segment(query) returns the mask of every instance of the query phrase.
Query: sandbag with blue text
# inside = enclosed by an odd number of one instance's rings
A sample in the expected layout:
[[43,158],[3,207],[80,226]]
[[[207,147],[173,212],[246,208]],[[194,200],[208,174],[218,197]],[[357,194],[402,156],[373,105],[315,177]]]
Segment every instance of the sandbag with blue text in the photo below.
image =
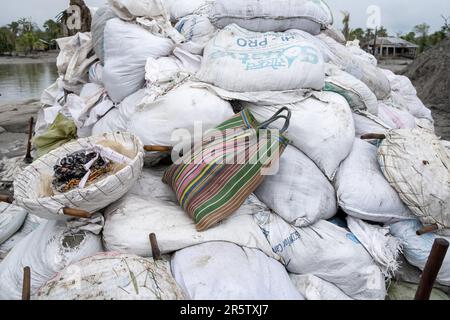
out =
[[277,215],[269,212],[262,212],[255,215],[255,219],[266,236],[275,253],[281,256],[288,271],[297,274],[312,274],[335,285],[345,294],[351,298],[361,300],[373,299],[384,300],[386,292],[384,277],[380,269],[369,254],[353,234],[345,229],[323,220],[309,227],[297,228],[287,223]]
[[257,91],[270,91],[309,88],[319,90],[323,89],[325,72],[322,55],[315,45],[292,32],[278,33],[273,32],[263,33],[251,32],[233,24],[220,31],[209,43],[205,49],[202,66],[197,76],[200,80],[230,91],[244,92]]

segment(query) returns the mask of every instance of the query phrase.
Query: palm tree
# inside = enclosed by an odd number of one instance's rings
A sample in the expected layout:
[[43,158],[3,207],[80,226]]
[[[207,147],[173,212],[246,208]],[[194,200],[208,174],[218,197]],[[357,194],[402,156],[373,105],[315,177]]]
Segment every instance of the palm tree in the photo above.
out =
[[344,27],[343,28],[343,33],[345,37],[345,38],[348,42],[350,35],[350,29],[349,25],[350,19],[350,13],[346,11],[342,11],[342,13],[344,17],[342,22]]

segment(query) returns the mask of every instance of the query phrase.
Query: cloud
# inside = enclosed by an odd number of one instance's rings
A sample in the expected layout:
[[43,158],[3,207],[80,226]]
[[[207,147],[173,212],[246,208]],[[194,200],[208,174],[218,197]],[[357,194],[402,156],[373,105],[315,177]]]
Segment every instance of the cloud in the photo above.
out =
[[[381,11],[381,19],[382,25],[386,27],[390,33],[394,35],[398,32],[405,33],[411,31],[415,25],[425,22],[432,26],[431,31],[439,30],[444,21],[440,18],[441,14],[450,16],[450,0],[429,0],[425,1],[421,0],[330,0],[326,1],[332,10],[335,18],[335,24],[338,28],[342,27],[342,16],[341,11],[345,10],[351,13],[351,28],[355,28],[359,27],[366,28],[367,16],[367,8],[371,5],[376,5],[380,7]],[[14,20],[24,17],[30,17],[41,26],[48,19],[53,18],[67,7],[69,0],[22,0],[10,1],[2,0],[2,8],[0,14],[0,25],[4,25]],[[106,3],[106,0],[87,0],[87,5],[98,7]]]

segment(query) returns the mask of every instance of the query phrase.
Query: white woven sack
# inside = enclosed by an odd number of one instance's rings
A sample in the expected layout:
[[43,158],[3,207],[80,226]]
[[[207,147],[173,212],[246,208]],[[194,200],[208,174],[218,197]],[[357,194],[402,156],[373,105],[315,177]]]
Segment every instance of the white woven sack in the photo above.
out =
[[[417,220],[413,220],[403,221],[390,225],[391,233],[403,242],[403,254],[409,263],[423,271],[430,255],[434,243],[437,238],[442,238],[450,242],[450,237],[443,237],[434,233],[430,233],[419,236],[415,233],[424,226]],[[450,254],[447,254],[443,262],[443,264],[437,277],[437,282],[446,286],[450,286]]]
[[214,0],[188,0],[190,1],[182,0],[165,0],[164,5],[169,13],[172,20],[176,21],[181,19],[186,16],[194,14],[201,13],[207,8],[210,3],[214,2]]
[[97,253],[103,251],[101,237],[90,232],[70,230],[63,221],[46,221],[14,247],[0,265],[0,299],[12,299],[17,300],[21,299],[22,294],[23,272],[24,267],[28,266],[31,270],[31,295],[35,295],[36,291],[57,273],[74,262]]
[[334,64],[344,71],[350,74],[361,81],[366,84],[368,88],[372,91],[380,101],[389,97],[391,92],[390,84],[382,69],[378,68],[371,64],[360,59],[352,54],[346,46],[339,43],[330,37],[323,33],[315,36],[300,30],[292,30],[307,41],[311,42],[319,49],[323,56],[325,62]]
[[276,260],[268,257],[261,251],[238,246],[232,243],[222,242],[209,242],[184,249],[176,252],[172,257],[171,268],[175,278],[189,298],[195,300],[305,300],[293,285],[284,266]]
[[[262,106],[250,104],[242,104],[249,108],[258,121],[270,118],[279,108],[286,106],[291,110],[292,114],[290,125],[286,134],[294,146],[300,150],[314,162],[331,181],[334,177],[335,173],[340,164],[349,154],[353,145],[355,134],[355,127],[351,110],[345,98],[333,92],[315,92],[311,97],[300,102],[278,106]],[[274,122],[274,127],[280,129],[284,123],[281,121]]]
[[333,17],[330,9],[324,1],[318,0],[248,0],[244,1],[240,0],[215,0],[209,15],[213,23],[218,27],[223,28],[230,24],[234,23],[246,29],[259,32],[276,31],[285,31],[291,29],[297,29],[306,31],[312,34],[318,34],[320,30],[333,23]]
[[277,174],[266,176],[263,182],[255,192],[256,196],[271,209],[288,222],[299,227],[304,227],[313,224],[322,219],[328,219],[334,216],[337,212],[336,196],[334,188],[317,166],[306,156],[300,151],[292,146],[288,146],[280,159],[280,165]]
[[298,291],[304,296],[306,300],[321,301],[349,300],[353,300],[345,294],[337,287],[333,284],[329,282],[323,280],[313,275],[300,275],[291,273],[290,276],[291,280],[294,284]]
[[373,115],[378,116],[378,102],[374,93],[361,81],[349,74],[330,64],[326,64],[326,74],[324,90],[338,93],[345,97],[353,111],[357,111],[368,112]]
[[234,24],[220,31],[208,44],[205,49],[201,68],[197,76],[200,80],[230,91],[244,92],[255,91],[275,91],[306,88],[321,90],[324,84],[324,68],[322,56],[315,45],[298,36],[293,32],[278,33],[270,32],[266,33],[250,32]]
[[92,17],[91,30],[92,36],[93,48],[102,65],[104,64],[104,32],[106,25],[108,21],[117,17],[113,10],[108,6],[102,6]]
[[310,227],[302,228],[297,228],[287,223],[277,215],[269,212],[263,212],[255,217],[273,249],[274,252],[281,256],[284,264],[289,272],[297,274],[311,274],[335,285],[350,298],[361,300],[375,299],[384,300],[386,292],[384,277],[381,271],[367,251],[350,232],[329,222],[323,220]]
[[392,88],[391,99],[390,100],[393,104],[406,110],[410,113],[415,117],[421,119],[425,119],[433,123],[433,119],[432,114],[430,109],[428,109],[418,97],[417,92],[414,86],[411,81],[408,77],[395,74],[391,71],[386,69],[382,69],[383,72],[388,78]]
[[0,263],[17,244],[29,234],[39,227],[39,225],[47,221],[38,217],[34,215],[28,214],[21,228],[13,235],[6,241],[0,245]]
[[185,37],[186,41],[195,43],[196,44],[203,48],[205,47],[209,40],[213,38],[217,30],[211,23],[208,17],[204,15],[190,15],[184,17],[176,24],[175,28]]
[[352,152],[350,154],[341,165],[336,176],[335,185],[339,206],[348,214],[356,218],[376,222],[387,223],[400,220],[411,219],[413,216],[409,209],[401,200],[396,190],[392,188],[380,169],[377,159],[377,147],[369,143],[359,139],[355,139]]
[[379,101],[378,108],[379,112],[378,117],[382,123],[387,124],[390,128],[395,129],[414,129],[416,126],[416,118],[407,111],[399,109]]
[[[103,235],[105,246],[108,251],[115,251],[148,257],[152,255],[148,239],[150,233],[156,233],[160,249],[163,254],[168,254],[193,245],[214,241],[224,241],[231,242],[244,247],[260,249],[269,256],[278,259],[279,257],[273,253],[267,241],[258,226],[254,221],[253,215],[259,212],[269,210],[254,196],[249,197],[236,213],[217,226],[204,232],[198,232],[193,221],[176,202],[154,198],[150,195],[142,196],[128,195],[106,209],[105,214],[106,220]],[[162,181],[154,182],[161,186]]]
[[366,134],[382,134],[386,132],[390,129],[394,129],[391,127],[387,124],[383,123],[379,118],[371,115],[367,113],[360,114],[356,113],[353,113],[354,122],[355,126],[356,136],[358,139],[362,136]]
[[356,39],[356,40],[346,42],[345,44],[347,48],[353,56],[363,61],[371,64],[377,67],[378,63],[378,62],[376,58],[371,54],[361,49],[360,45],[360,41]]
[[[192,88],[189,82],[170,91],[153,102],[146,104],[137,110],[131,117],[127,124],[127,129],[138,136],[142,140],[145,145],[152,145],[173,146],[179,143],[185,138],[193,137],[194,133],[196,127],[201,129],[200,133],[215,127],[234,115],[231,105],[206,89]],[[177,132],[183,135],[176,135]]]
[[405,130],[389,131],[380,146],[378,153],[378,159],[384,174],[389,182],[397,191],[403,201],[420,220],[425,225],[437,224],[439,228],[439,233],[443,235],[450,235],[450,157],[440,139],[431,132],[421,129]]
[[0,245],[6,241],[20,229],[24,222],[27,216],[27,212],[22,208],[10,204],[4,203],[0,203]]
[[[103,253],[82,260],[73,264],[62,271],[42,287],[36,295],[36,299],[41,300],[184,300],[184,295],[170,273],[170,267],[168,261],[155,261],[136,256],[113,253]],[[95,278],[95,284],[92,283]]]
[[103,81],[106,89],[110,97],[114,102],[118,103],[128,96],[142,88],[145,82],[145,65],[148,57],[157,58],[170,55],[174,48],[174,44],[170,39],[154,34],[135,24],[115,18],[107,22],[104,33],[104,40],[105,62],[103,72]]
[[[127,133],[111,133],[78,140],[67,144],[45,155],[23,170],[16,178],[14,182],[14,192],[15,204],[24,208],[30,213],[46,219],[69,219],[62,213],[65,207],[84,210],[93,213],[104,208],[125,195],[137,180],[142,170],[144,153],[141,141],[134,135]],[[47,184],[52,178],[54,173],[53,168],[58,161],[70,154],[81,150],[90,148],[99,143],[107,143],[112,141],[121,145],[125,151],[133,155],[131,163],[121,170],[113,174],[108,175],[82,189],[76,188],[66,193],[50,196],[42,193],[49,193]]]

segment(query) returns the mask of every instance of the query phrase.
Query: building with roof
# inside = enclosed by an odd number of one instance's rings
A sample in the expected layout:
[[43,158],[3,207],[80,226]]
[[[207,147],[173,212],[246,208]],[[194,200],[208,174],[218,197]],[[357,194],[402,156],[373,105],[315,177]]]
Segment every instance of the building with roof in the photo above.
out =
[[[414,59],[417,55],[419,46],[403,39],[396,37],[378,37],[376,40],[375,51],[375,55],[381,57],[390,57],[388,58],[397,57],[401,57],[410,58]],[[373,52],[373,47],[374,41],[372,40],[369,44],[369,48],[370,52]]]

